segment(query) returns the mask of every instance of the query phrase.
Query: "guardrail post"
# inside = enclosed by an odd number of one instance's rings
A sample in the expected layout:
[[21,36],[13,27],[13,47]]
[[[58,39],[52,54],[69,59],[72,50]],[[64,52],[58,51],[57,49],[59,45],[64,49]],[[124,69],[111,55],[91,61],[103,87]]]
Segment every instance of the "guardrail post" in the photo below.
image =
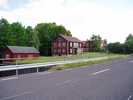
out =
[[37,66],[37,68],[37,74],[39,71]]
[[17,65],[17,59],[16,61],[16,76],[18,76],[18,72]]

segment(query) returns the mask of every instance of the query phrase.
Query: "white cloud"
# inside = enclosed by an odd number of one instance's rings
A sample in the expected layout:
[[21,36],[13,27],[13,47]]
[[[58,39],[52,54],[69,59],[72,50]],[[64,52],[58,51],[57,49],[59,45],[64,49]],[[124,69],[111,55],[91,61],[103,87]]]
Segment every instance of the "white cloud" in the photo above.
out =
[[75,36],[83,40],[87,39],[90,35],[91,37],[92,32],[96,32],[96,33],[101,35],[103,38],[107,38],[110,42],[119,41],[123,42],[128,33],[129,33],[133,32],[132,26],[133,20],[133,10],[117,11],[116,11],[113,9],[108,7],[100,6],[99,4],[92,2],[85,1],[85,0],[82,2],[78,0],[31,0],[31,3],[26,5],[22,8],[17,9],[9,12],[10,11],[0,11],[0,15],[3,15],[0,17],[4,17],[11,21],[18,21],[22,22],[27,25],[31,25],[35,26],[37,23],[42,22],[56,22],[57,24],[61,24],[68,28],[72,33]]
[[9,0],[0,0],[0,8],[6,9],[7,7],[8,9],[8,4]]
[[8,3],[8,0],[1,0],[0,2],[0,6],[4,5]]

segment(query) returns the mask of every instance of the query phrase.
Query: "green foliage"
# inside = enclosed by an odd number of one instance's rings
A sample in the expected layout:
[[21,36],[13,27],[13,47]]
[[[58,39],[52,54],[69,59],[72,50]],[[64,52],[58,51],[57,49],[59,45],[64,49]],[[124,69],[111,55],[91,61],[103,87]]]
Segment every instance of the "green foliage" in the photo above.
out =
[[125,42],[125,47],[126,53],[133,53],[133,35],[131,34],[130,33]]
[[129,54],[133,53],[133,35],[131,34],[130,33],[126,39],[125,43],[122,44],[118,42],[114,43],[110,43],[108,46],[109,53],[110,52],[115,53],[122,53]]
[[91,50],[96,52],[98,51],[101,51],[101,43],[102,39],[101,39],[100,35],[95,35],[93,34],[90,40],[91,40],[92,44],[92,46],[93,50]]
[[32,38],[33,40],[33,46],[37,48],[39,51],[40,43],[38,35],[38,31],[37,33],[36,30],[33,30]]
[[13,23],[9,26],[12,26],[10,27],[10,31],[9,35],[10,33],[9,37],[10,35],[9,40],[10,38],[9,42],[10,41],[8,45],[18,45],[22,46],[26,45],[26,41],[25,40],[26,36],[25,32],[25,28],[24,25],[23,27],[21,23],[17,22]]
[[38,36],[40,44],[39,47],[39,49],[42,55],[51,55],[51,48],[52,42],[59,34],[70,35],[71,35],[70,31],[66,30],[65,27],[60,25],[61,26],[56,25],[56,23],[39,23],[41,24],[37,24],[36,28],[35,26],[35,31]]
[[2,18],[0,21],[0,48],[2,48],[6,46],[9,42],[8,40],[9,36],[10,29],[10,25],[7,20]]
[[34,32],[31,26],[27,26],[29,27],[26,27],[24,36],[25,38],[25,42],[26,44],[25,45],[29,46],[33,46],[34,44],[33,38],[34,34],[33,36]]
[[21,46],[33,46],[40,50],[41,53],[46,55],[50,55],[51,48],[51,44],[54,39],[60,34],[71,35],[70,31],[65,29],[65,27],[61,25],[56,25],[56,23],[43,23],[37,24],[35,28],[34,29],[30,26],[24,27],[26,26],[24,26],[19,22],[15,22],[10,24],[6,19],[2,18],[1,20],[0,18],[0,48],[3,48],[7,46],[8,45],[12,45],[16,46],[14,45]]
[[33,46],[35,42],[34,42],[33,37],[34,35],[33,36],[34,31],[33,31],[32,27],[29,26],[25,28],[25,26],[24,26],[20,23],[19,22],[15,22],[10,24],[6,19],[1,19],[0,22],[0,48],[3,48],[8,45],[12,45],[25,46]]
[[114,42],[116,43],[112,43],[108,44],[108,47],[107,47],[110,52],[115,53],[124,53],[125,52],[124,48],[124,44],[118,43],[120,42]]

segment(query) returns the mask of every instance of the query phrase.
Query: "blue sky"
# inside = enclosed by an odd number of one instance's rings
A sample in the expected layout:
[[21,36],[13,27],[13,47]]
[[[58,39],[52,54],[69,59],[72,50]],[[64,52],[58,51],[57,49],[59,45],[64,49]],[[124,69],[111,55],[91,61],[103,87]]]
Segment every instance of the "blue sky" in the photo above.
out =
[[[18,9],[22,7],[27,3],[30,3],[30,0],[5,0],[5,3],[6,2],[3,6],[1,3],[0,8],[0,10],[13,10]],[[2,2],[3,1],[4,4],[4,1],[4,0],[2,0],[0,2]],[[6,7],[5,8],[5,6],[6,6]]]
[[[117,10],[121,10],[130,9],[133,7],[133,0],[71,0],[75,2],[72,3],[78,3],[76,2],[81,3],[87,3],[91,2],[96,3],[103,6],[112,8]],[[33,1],[31,0],[8,0],[7,5],[9,8],[9,10],[12,10],[20,8],[24,6],[25,4],[30,3]],[[62,0],[63,2],[67,4],[67,1],[70,2],[70,0]],[[3,9],[5,8],[0,7]],[[5,1],[3,0],[2,0],[0,1]]]
[[81,39],[81,40],[85,40],[90,37],[93,33],[98,34],[99,34],[104,38],[105,38],[110,42],[114,42],[118,41],[123,42],[129,33],[133,33],[133,27],[132,29],[133,23],[133,0],[0,0],[0,18],[4,17],[4,18],[8,19],[11,22],[18,21],[24,24],[25,25],[30,25],[34,27],[37,23],[44,22],[56,22],[57,24],[61,24],[63,25],[72,32],[73,36],[75,36]]
[[9,0],[9,6],[10,10],[19,9],[17,8],[23,7],[23,5],[27,4],[25,3],[30,3],[30,1],[28,0]]

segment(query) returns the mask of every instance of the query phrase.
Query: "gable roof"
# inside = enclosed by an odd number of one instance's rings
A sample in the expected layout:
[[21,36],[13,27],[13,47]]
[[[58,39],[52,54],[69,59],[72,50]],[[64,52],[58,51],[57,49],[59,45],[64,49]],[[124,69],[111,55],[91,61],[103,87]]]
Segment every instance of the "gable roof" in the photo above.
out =
[[18,46],[7,46],[8,49],[13,53],[39,53],[39,52],[36,48],[32,47]]
[[66,36],[61,34],[60,36],[64,38],[65,40],[73,42],[81,42],[78,38],[69,36]]

